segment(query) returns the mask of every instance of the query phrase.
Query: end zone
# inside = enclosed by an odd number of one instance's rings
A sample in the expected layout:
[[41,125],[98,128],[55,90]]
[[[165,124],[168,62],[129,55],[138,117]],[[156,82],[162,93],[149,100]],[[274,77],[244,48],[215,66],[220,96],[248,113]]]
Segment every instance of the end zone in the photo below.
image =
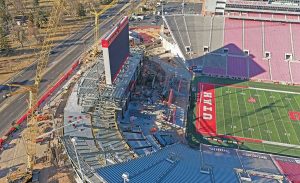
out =
[[216,117],[215,96],[215,86],[212,84],[202,83],[198,83],[197,101],[196,108],[196,128],[197,132],[202,134],[215,136],[217,131],[216,130]]
[[256,143],[263,143],[263,141],[259,139],[247,138],[221,134],[218,134],[216,125],[217,121],[216,117],[215,94],[215,84],[198,82],[198,88],[196,100],[196,125],[195,123],[197,133],[201,134],[205,136],[212,136],[222,138],[230,139],[238,141],[242,141]]

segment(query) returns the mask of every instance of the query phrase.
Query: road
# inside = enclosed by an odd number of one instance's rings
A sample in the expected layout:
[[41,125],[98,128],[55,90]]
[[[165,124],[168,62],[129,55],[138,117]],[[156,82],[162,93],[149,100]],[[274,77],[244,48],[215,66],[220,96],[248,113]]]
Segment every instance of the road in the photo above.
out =
[[[93,42],[93,26],[88,24],[85,28],[69,37],[69,38],[58,46],[54,48],[48,62],[48,70],[44,75],[42,81],[40,85],[40,89],[39,94],[44,93],[49,85],[58,79],[62,73],[68,69],[79,57],[83,52],[83,50]],[[27,104],[26,99],[28,99],[28,94],[21,94],[13,98],[3,99],[3,95],[9,91],[0,88],[0,138],[4,135],[11,126],[12,122],[16,120],[23,115],[27,108]],[[13,79],[10,83],[20,83],[25,85],[29,85],[33,83],[34,79],[36,63],[28,68],[22,73]],[[113,8],[108,10],[105,14],[113,18],[104,24],[100,24],[100,34],[107,31],[111,26],[115,22],[121,17],[119,16],[115,16],[122,8],[125,4],[118,4]]]

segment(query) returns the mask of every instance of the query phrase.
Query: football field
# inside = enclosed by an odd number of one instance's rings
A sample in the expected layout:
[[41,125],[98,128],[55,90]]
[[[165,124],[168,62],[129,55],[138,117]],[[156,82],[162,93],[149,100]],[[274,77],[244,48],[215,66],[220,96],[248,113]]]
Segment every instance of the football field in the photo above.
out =
[[193,109],[195,132],[203,136],[216,137],[221,137],[237,139],[244,142],[261,143],[290,147],[289,145],[300,145],[300,87],[278,85],[262,83],[257,83],[246,81],[235,81],[227,79],[220,79],[205,77],[198,77],[192,83],[192,96],[194,105]]
[[280,90],[275,90],[271,91],[268,89],[262,90],[262,88],[249,88],[221,87],[216,86],[215,90],[217,118],[217,133],[242,137],[278,142],[290,144],[300,144],[300,121],[296,120],[296,112],[300,112],[300,93],[295,94],[283,92]]

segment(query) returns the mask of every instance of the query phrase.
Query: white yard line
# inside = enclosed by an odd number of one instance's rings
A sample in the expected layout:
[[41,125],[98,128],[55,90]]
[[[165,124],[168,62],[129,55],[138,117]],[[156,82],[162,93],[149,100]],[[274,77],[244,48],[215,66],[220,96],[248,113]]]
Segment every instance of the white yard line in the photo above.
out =
[[[248,111],[250,111],[247,107],[246,101],[247,102],[246,100],[245,102],[245,97],[243,97],[244,103],[245,109],[246,107],[247,116],[249,127],[250,129],[251,127],[251,121],[249,116]],[[253,135],[253,133],[254,132],[250,131],[251,135],[252,136],[247,138],[254,138],[255,139]],[[251,93],[248,93],[249,95],[249,97],[251,97]],[[247,96],[247,94],[247,93],[246,94],[246,95],[243,96]],[[247,90],[245,91],[245,92],[247,92]]]
[[300,109],[300,105],[296,99],[295,100],[297,105]]
[[[281,138],[280,137],[279,131],[276,125],[275,120],[275,119],[271,110],[272,109],[268,109],[270,110],[270,114],[271,114],[273,120],[272,121],[277,132],[277,136],[279,137],[280,142],[283,142]],[[269,102],[265,93],[264,92],[264,96],[267,102]]]
[[[280,120],[284,128],[285,134],[287,137],[290,144],[291,144],[290,138],[289,137],[288,132],[285,127],[283,123],[282,122],[282,118],[280,112],[276,106],[276,109],[279,114],[281,120]],[[275,98],[272,98],[273,102],[275,102],[274,99]],[[281,98],[279,95],[280,99],[281,99]]]
[[[291,119],[289,119],[290,123],[292,126],[293,131],[295,132],[295,136],[298,142],[299,145],[300,143],[300,141],[297,135],[297,133],[294,127],[293,122]],[[288,101],[289,103],[293,110],[294,110],[294,109],[289,99]],[[284,105],[284,102],[281,97],[281,101]]]
[[[235,128],[234,128],[232,117],[231,119],[231,126],[233,130],[231,135],[234,136],[235,136],[235,131],[234,133]],[[228,94],[229,96],[229,106],[231,114],[231,117],[233,116],[232,113],[231,107],[232,108],[231,104],[230,100],[231,102],[230,98],[230,94],[232,93]],[[227,89],[227,91],[228,91],[228,90]],[[235,125],[235,127],[236,127],[236,126]]]
[[256,90],[265,91],[275,92],[280,93],[295,94],[300,95],[300,92],[295,92],[280,90],[276,90],[270,89],[260,88],[252,87],[248,87],[248,89]]
[[[224,108],[223,95],[223,91],[221,87],[221,94],[222,98],[221,98],[223,109],[222,116],[223,114],[223,120],[226,120],[225,119],[225,115],[224,112],[225,114]],[[225,134],[227,134],[226,129],[226,125],[225,121],[224,122],[224,130]]]
[[[264,110],[262,110],[264,121],[266,124],[268,132],[270,129],[268,125],[268,122],[266,121],[265,114]],[[262,107],[261,102],[259,98],[258,99],[258,100],[260,108],[264,107],[263,106]],[[269,139],[272,139],[270,134],[268,133],[267,133],[269,137]],[[256,90],[255,92],[257,94],[258,94]],[[263,95],[265,95],[264,93]],[[259,128],[260,130],[260,127]]]
[[[260,123],[259,125],[258,120],[256,113],[255,112],[256,123],[260,133],[260,139],[263,139],[260,127]],[[253,110],[255,111],[256,107],[255,109],[254,105],[251,105]],[[250,97],[252,95],[250,91]],[[257,99],[258,100],[259,100],[258,96]],[[252,128],[251,125],[250,127]],[[247,102],[246,100],[245,102]],[[244,99],[245,99],[245,98],[244,97]],[[254,130],[253,129],[253,131],[254,131]]]
[[281,146],[285,147],[294,148],[300,149],[300,145],[296,145],[292,144],[281,143],[269,141],[263,141],[264,144],[268,144],[272,145]]
[[[243,130],[244,129],[243,126],[242,118],[240,116],[239,118],[241,126],[242,135],[245,137]],[[239,115],[241,116],[241,113],[239,105],[239,100],[237,96],[239,94],[234,95],[236,96],[236,99],[238,106]],[[237,89],[236,88],[236,90],[237,90]],[[243,91],[243,90],[242,89],[242,91]],[[236,91],[236,93],[237,93],[237,92]]]

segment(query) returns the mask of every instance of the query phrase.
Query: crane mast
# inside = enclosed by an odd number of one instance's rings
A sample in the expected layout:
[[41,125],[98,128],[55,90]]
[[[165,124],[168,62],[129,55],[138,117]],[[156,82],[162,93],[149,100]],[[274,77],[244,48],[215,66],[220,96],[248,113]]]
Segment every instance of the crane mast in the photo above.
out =
[[94,3],[90,3],[90,5],[93,11],[91,11],[91,14],[93,14],[95,19],[94,22],[95,25],[94,30],[94,47],[93,54],[94,52],[94,57],[96,57],[100,51],[99,50],[98,46],[99,42],[98,44],[99,34],[99,24],[100,26],[99,20],[99,16],[101,15],[108,10],[108,9],[117,4],[118,0],[113,0],[110,4],[105,6],[104,8],[99,11],[97,11],[94,5],[92,4]]
[[27,89],[24,90],[29,92],[29,109],[30,113],[27,118],[27,128],[24,130],[23,139],[25,143],[27,154],[27,169],[25,172],[17,173],[12,172],[8,177],[8,182],[13,182],[17,180],[22,180],[22,182],[26,182],[30,179],[32,175],[32,171],[34,167],[36,156],[36,138],[39,132],[36,121],[36,117],[35,112],[38,107],[38,97],[40,84],[49,59],[50,52],[53,42],[52,38],[55,34],[63,14],[63,10],[65,9],[65,0],[54,0],[52,10],[46,28],[45,35],[44,39],[42,43],[42,47],[38,57],[36,72],[33,86],[19,86]]
[[27,126],[27,130],[24,135],[27,146],[28,160],[28,167],[29,171],[32,171],[33,165],[35,161],[36,151],[35,142],[38,132],[36,121],[36,117],[34,113],[38,106],[38,95],[40,83],[47,65],[49,58],[51,48],[53,43],[53,39],[51,39],[55,34],[59,23],[62,17],[62,13],[65,6],[64,0],[55,0],[53,5],[52,12],[47,24],[46,35],[42,44],[42,49],[40,52],[37,64],[36,73],[33,88],[29,94],[30,99],[31,107],[30,109],[31,113],[28,117]]

